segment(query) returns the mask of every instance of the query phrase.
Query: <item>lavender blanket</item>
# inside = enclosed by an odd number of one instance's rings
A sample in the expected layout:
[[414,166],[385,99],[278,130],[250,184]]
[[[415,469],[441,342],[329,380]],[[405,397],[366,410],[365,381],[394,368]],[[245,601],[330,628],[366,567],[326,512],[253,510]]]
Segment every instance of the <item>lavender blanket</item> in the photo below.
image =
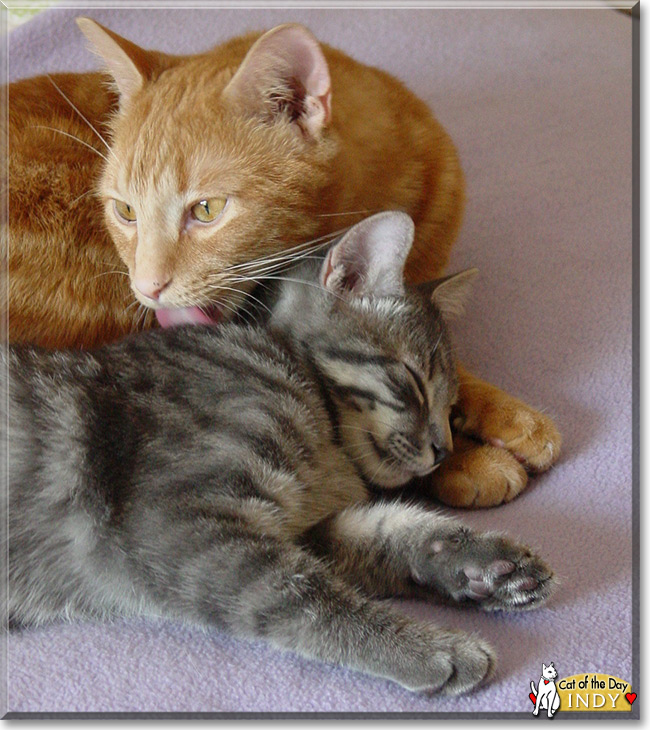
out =
[[542,662],[554,662],[560,676],[599,671],[637,682],[638,644],[633,632],[633,566],[632,399],[632,18],[611,10],[259,9],[134,9],[48,10],[10,33],[9,70],[11,80],[47,71],[92,69],[97,65],[72,20],[86,13],[143,46],[180,54],[200,50],[238,33],[290,21],[304,22],[324,41],[398,76],[427,101],[458,144],[467,179],[467,212],[450,270],[473,265],[482,271],[471,306],[457,329],[460,354],[478,374],[555,415],[564,437],[563,457],[554,469],[533,481],[525,493],[508,506],[460,515],[475,527],[507,530],[537,548],[562,577],[562,587],[547,608],[518,615],[490,615],[412,603],[399,604],[411,614],[481,634],[497,648],[500,666],[491,684],[469,696],[451,699],[418,697],[389,682],[279,652],[260,643],[241,642],[219,633],[156,620],[54,625],[8,636],[5,712],[145,712],[530,713],[530,680],[539,681]]

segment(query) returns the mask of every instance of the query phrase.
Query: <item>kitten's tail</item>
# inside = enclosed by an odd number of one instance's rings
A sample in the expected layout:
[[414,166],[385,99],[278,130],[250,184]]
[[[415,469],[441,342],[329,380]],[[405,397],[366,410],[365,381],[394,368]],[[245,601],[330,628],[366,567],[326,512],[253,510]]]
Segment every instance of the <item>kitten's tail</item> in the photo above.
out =
[[536,697],[537,695],[537,689],[532,681],[531,682],[531,688],[532,692]]

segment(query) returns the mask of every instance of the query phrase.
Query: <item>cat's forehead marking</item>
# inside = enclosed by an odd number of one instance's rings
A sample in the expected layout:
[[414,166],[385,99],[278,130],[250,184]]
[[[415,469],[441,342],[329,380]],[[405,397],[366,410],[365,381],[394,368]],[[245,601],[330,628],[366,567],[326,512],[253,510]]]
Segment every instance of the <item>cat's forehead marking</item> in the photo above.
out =
[[121,185],[140,197],[167,195],[174,193],[187,194],[193,191],[197,199],[206,196],[226,195],[238,190],[250,161],[241,155],[242,146],[228,123],[223,121],[216,112],[211,118],[192,125],[175,123],[173,119],[159,120],[149,117],[138,127],[122,131],[119,141],[118,156],[121,161],[118,178]]

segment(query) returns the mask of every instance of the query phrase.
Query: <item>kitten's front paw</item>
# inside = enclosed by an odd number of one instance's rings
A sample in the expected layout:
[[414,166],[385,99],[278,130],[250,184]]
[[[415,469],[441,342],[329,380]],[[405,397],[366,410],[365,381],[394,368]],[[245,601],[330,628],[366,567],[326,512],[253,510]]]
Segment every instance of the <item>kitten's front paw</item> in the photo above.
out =
[[417,583],[429,587],[457,603],[470,602],[485,610],[530,610],[544,603],[551,594],[555,585],[554,575],[548,566],[526,546],[518,544],[506,537],[495,533],[476,534],[461,526],[445,537],[433,538],[425,547],[413,571],[413,576]]

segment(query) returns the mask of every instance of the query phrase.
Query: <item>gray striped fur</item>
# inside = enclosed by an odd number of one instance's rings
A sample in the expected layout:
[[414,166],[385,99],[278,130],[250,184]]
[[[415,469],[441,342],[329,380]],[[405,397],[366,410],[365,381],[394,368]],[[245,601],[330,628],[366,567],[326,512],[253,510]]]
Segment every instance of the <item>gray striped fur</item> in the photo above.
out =
[[[541,560],[503,536],[475,534],[457,522],[423,507],[370,498],[373,489],[399,486],[433,468],[434,445],[440,448],[456,386],[450,342],[443,316],[430,289],[381,291],[381,297],[328,274],[323,264],[309,262],[292,274],[302,283],[284,282],[267,299],[274,313],[265,326],[233,324],[149,331],[92,352],[51,352],[23,346],[8,349],[8,376],[9,562],[9,620],[14,624],[36,624],[53,620],[147,614],[213,626],[243,637],[262,638],[281,648],[391,679],[413,690],[457,693],[470,689],[490,677],[495,662],[491,648],[476,637],[414,621],[375,599],[387,595],[416,595],[491,609],[533,608],[546,600],[553,578]],[[396,231],[382,228],[389,215],[403,239],[412,230],[402,214],[385,214],[361,229],[390,249]],[[355,228],[332,251],[355,245]],[[378,274],[361,269],[364,288]],[[401,271],[404,243],[392,265]]]

